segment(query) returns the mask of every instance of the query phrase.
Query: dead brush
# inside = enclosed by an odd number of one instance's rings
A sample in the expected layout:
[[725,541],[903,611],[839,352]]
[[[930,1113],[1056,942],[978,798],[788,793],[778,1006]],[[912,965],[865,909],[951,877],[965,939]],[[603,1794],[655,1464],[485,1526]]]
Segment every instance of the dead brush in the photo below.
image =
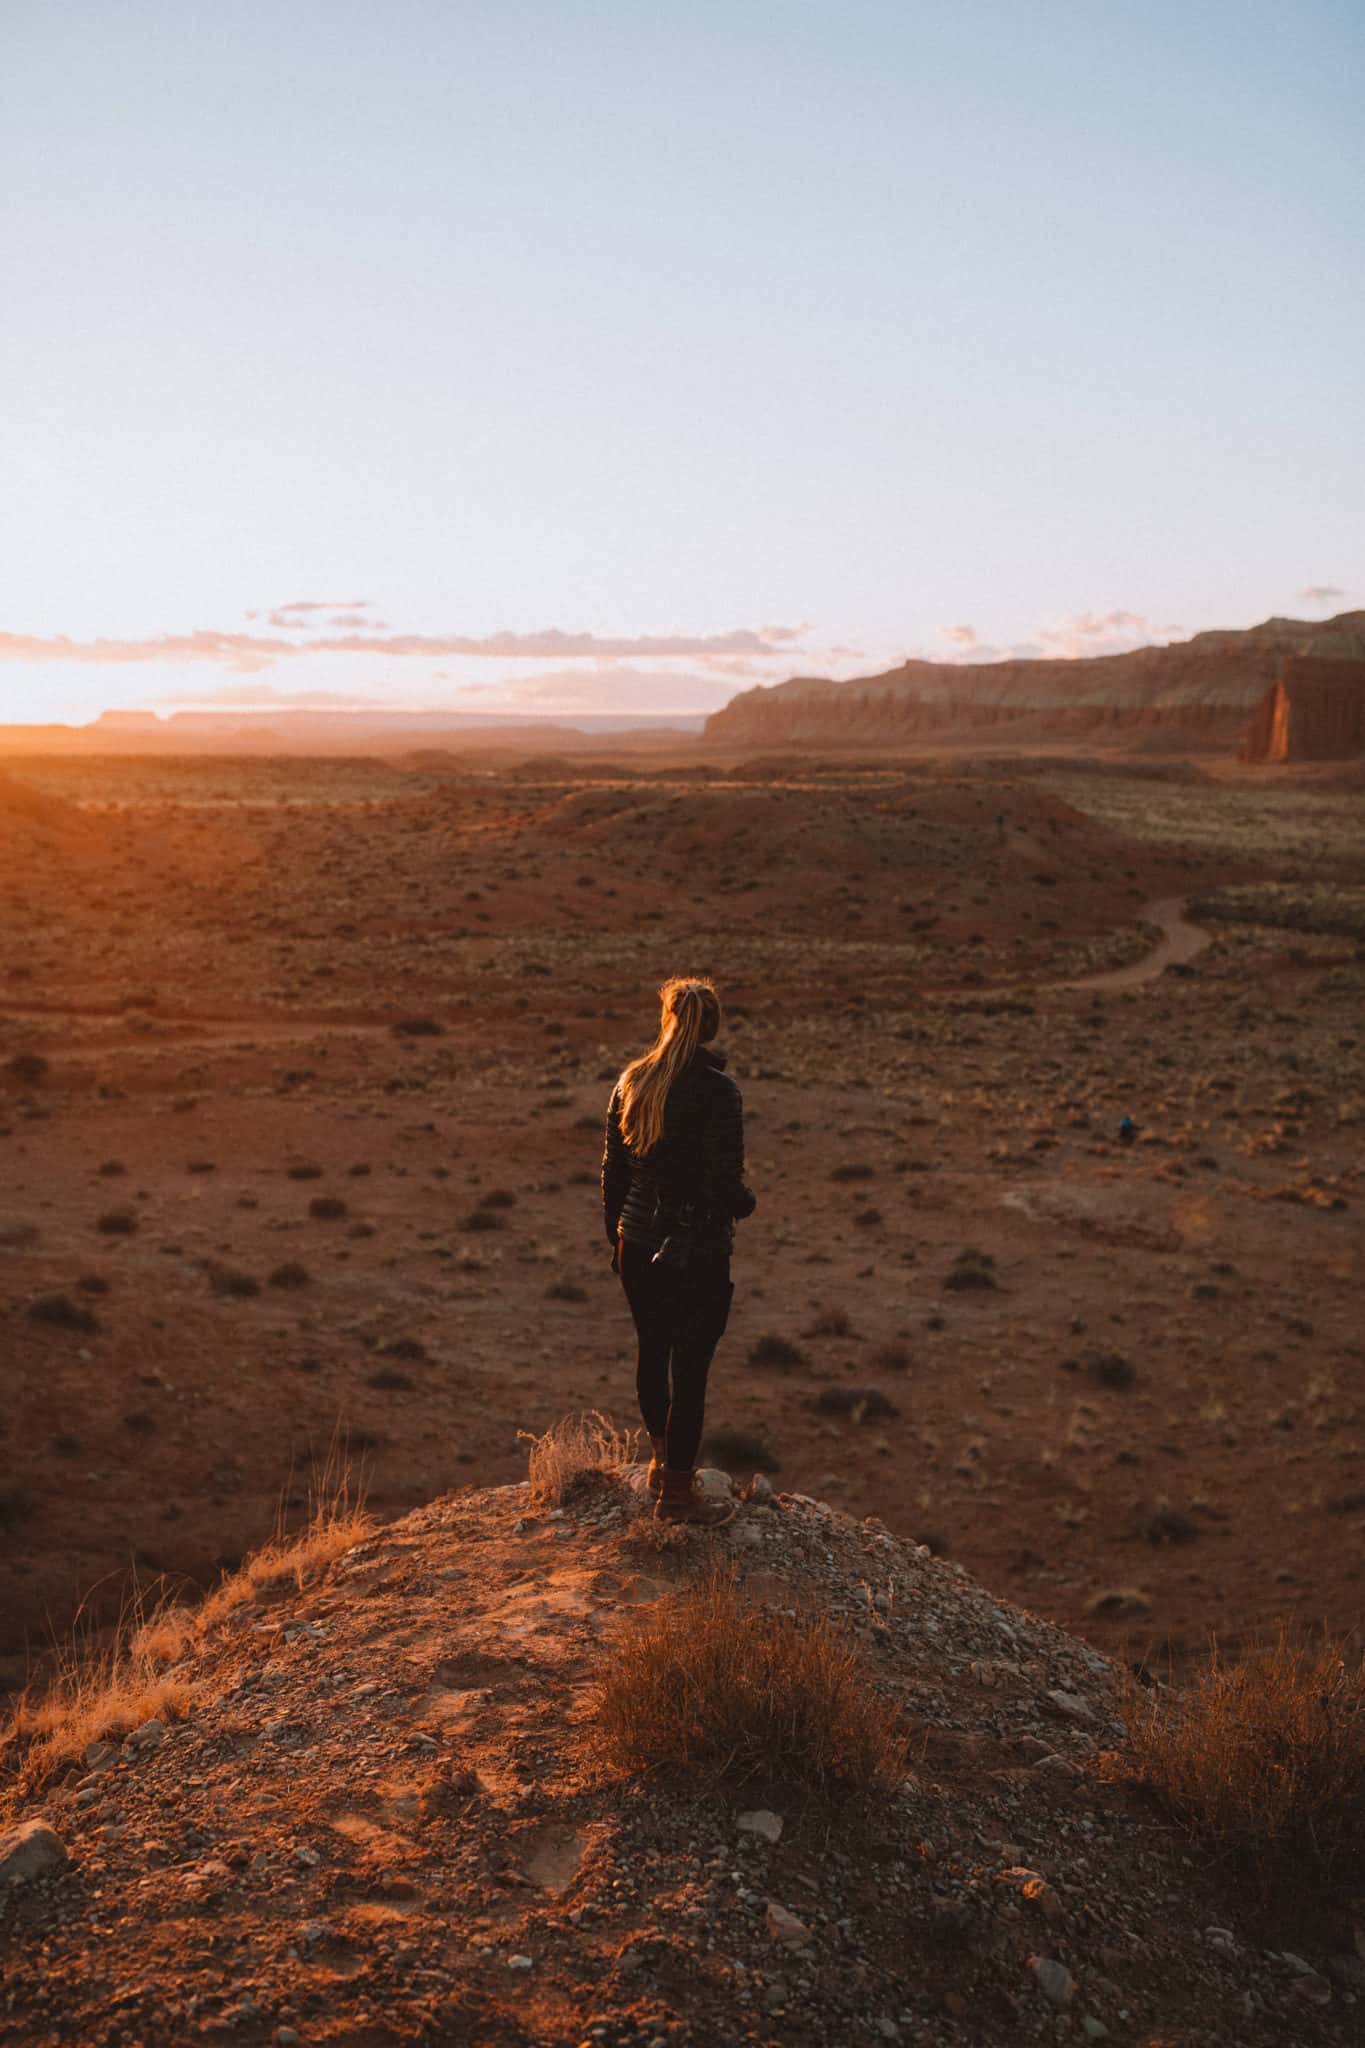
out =
[[91,1742],[124,1736],[149,1719],[182,1720],[192,1710],[194,1691],[189,1655],[219,1620],[255,1599],[263,1590],[291,1580],[301,1588],[322,1566],[369,1535],[376,1523],[365,1507],[363,1478],[353,1471],[342,1439],[335,1439],[310,1481],[306,1525],[290,1534],[285,1530],[282,1498],[275,1535],[196,1608],[165,1593],[135,1586],[111,1635],[79,1616],[69,1643],[58,1650],[55,1676],[37,1700],[24,1693],[0,1732],[0,1814],[15,1814],[24,1799],[83,1756]]
[[542,1435],[520,1430],[519,1439],[530,1444],[528,1477],[532,1502],[544,1506],[560,1506],[575,1477],[597,1471],[620,1476],[639,1462],[639,1431],[622,1429],[597,1410],[562,1418]]
[[716,1569],[699,1583],[623,1619],[598,1690],[591,1742],[605,1762],[634,1771],[672,1766],[713,1783],[760,1781],[777,1792],[835,1792],[868,1797],[897,1783],[905,1771],[906,1737],[897,1710],[878,1693],[872,1669],[856,1644],[824,1618],[772,1614],[745,1596],[731,1571]]
[[100,1643],[94,1622],[81,1611],[68,1644],[59,1651],[55,1676],[39,1698],[21,1695],[0,1735],[0,1811],[12,1817],[25,1797],[38,1790],[65,1767],[81,1759],[88,1745],[110,1737],[121,1738],[153,1717],[166,1722],[183,1719],[190,1708],[191,1690],[187,1675],[166,1668],[169,1660],[151,1640],[173,1610],[165,1596],[156,1599],[135,1587],[109,1639]]
[[1357,1888],[1365,1881],[1365,1668],[1358,1649],[1336,1642],[1304,1644],[1282,1630],[1277,1640],[1229,1664],[1214,1652],[1204,1672],[1186,1689],[1149,1692],[1130,1680],[1126,1702],[1128,1749],[1112,1759],[1111,1770],[1145,1785],[1171,1817],[1247,1882],[1265,1903]]

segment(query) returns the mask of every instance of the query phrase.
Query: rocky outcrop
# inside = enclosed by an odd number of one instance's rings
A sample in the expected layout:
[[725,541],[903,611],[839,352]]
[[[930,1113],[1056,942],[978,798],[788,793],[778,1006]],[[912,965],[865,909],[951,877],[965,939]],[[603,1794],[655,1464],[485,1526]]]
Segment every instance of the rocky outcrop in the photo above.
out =
[[1321,624],[1276,617],[1245,631],[1209,631],[1182,642],[1094,658],[961,664],[910,661],[884,674],[842,681],[804,676],[742,693],[707,721],[706,737],[729,746],[915,744],[985,736],[1004,743],[1030,744],[1068,738],[1091,738],[1100,743],[1175,744],[1214,748],[1232,747],[1289,657],[1310,657],[1316,665],[1365,661],[1365,612],[1354,612]]
[[1241,749],[1244,760],[1273,763],[1297,760],[1351,760],[1365,754],[1365,662],[1301,657],[1286,659],[1278,677],[1257,708]]
[[[0,1898],[5,2040],[175,2047],[207,2037],[249,2048],[478,2042],[496,2048],[662,2043],[663,2047],[1053,2041],[1063,2009],[1068,2039],[1197,2040],[1203,2048],[1266,2048],[1310,2037],[1327,2048],[1358,2040],[1354,1966],[1338,1929],[1291,1955],[1230,1892],[1219,1870],[1105,1764],[1124,1737],[1120,1676],[1104,1657],[1040,1618],[995,1600],[954,1562],[800,1494],[749,1494],[723,1531],[655,1534],[639,1469],[580,1477],[556,1509],[518,1485],[442,1499],[358,1543],[309,1586],[287,1575],[202,1628],[178,1665],[185,1718],[101,1743],[41,1796],[66,1851]],[[743,1588],[759,1631],[793,1611],[831,1618],[912,1737],[903,1770],[867,1812],[850,1799],[810,1806],[780,1770],[758,1807],[742,1788],[611,1764],[592,1736],[619,1631],[717,1563]]]

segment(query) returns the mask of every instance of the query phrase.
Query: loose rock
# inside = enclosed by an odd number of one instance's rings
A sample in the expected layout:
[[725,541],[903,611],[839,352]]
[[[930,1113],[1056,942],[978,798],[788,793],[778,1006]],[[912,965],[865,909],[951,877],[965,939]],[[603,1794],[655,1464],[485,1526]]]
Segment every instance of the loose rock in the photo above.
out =
[[65,1867],[69,1860],[63,1843],[49,1824],[40,1818],[34,1818],[0,1833],[0,1885],[26,1882]]

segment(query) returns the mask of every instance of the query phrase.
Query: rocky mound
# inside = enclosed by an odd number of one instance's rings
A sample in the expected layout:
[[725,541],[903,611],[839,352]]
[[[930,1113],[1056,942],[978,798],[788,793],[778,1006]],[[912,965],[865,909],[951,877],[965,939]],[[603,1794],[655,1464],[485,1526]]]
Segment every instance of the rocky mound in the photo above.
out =
[[742,693],[707,720],[706,738],[730,746],[945,744],[979,735],[994,742],[1033,745],[1063,738],[1144,746],[1167,730],[1192,747],[1232,747],[1288,656],[1358,662],[1365,654],[1365,613],[1355,611],[1321,624],[1276,617],[1245,631],[1209,631],[1167,646],[1142,647],[1122,654],[1070,660],[1022,660],[963,665],[913,660],[884,674],[841,681],[805,677]]
[[1285,661],[1277,679],[1258,707],[1242,747],[1242,759],[1277,763],[1294,760],[1353,760],[1365,755],[1365,661],[1329,660],[1299,656]]
[[[1253,2044],[1358,2039],[1354,1957],[1296,1956],[1263,1945],[1181,1840],[1097,1765],[1120,1736],[1113,1668],[1060,1630],[992,1599],[956,1565],[799,1495],[749,1500],[723,1532],[659,1531],[644,1513],[636,1475],[580,1481],[557,1511],[535,1506],[524,1484],[439,1500],[348,1550],[303,1591],[289,1579],[204,1631],[180,1666],[189,1712],[90,1749],[84,1769],[22,1807],[0,1847],[0,1950],[7,2039],[161,2045],[222,2036],[244,2044],[464,2042],[487,2044],[989,2043],[1057,2038]],[[758,1603],[830,1613],[861,1641],[880,1686],[902,1703],[913,1734],[910,1771],[871,1818],[806,1807],[779,1785],[764,1800],[619,1773],[600,1761],[588,1737],[616,1625],[695,1577],[719,1552]]]

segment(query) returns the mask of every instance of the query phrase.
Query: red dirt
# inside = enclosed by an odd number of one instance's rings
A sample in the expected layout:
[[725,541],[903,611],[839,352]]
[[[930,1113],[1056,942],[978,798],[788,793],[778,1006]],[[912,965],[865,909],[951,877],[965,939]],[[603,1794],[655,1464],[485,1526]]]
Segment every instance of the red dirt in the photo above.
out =
[[[518,1433],[590,1405],[632,1421],[630,1325],[606,1261],[596,1189],[601,1115],[613,1073],[651,1035],[654,988],[679,967],[714,972],[730,1009],[725,1038],[745,1096],[758,1215],[740,1231],[736,1312],[715,1367],[709,1421],[771,1442],[782,1481],[948,1549],[994,1588],[1113,1649],[1190,1651],[1288,1618],[1346,1630],[1359,1620],[1365,1417],[1359,1396],[1361,962],[1348,941],[1236,932],[1156,982],[1111,994],[1064,985],[1142,954],[1142,906],[1215,883],[1231,866],[1107,828],[1020,768],[615,773],[549,764],[499,775],[417,776],[374,762],[14,762],[0,811],[0,1336],[7,1368],[0,1454],[0,1675],[13,1684],[93,1585],[97,1616],[117,1608],[129,1567],[205,1583],[269,1531],[283,1490],[299,1512],[309,1463],[340,1428],[365,1455],[375,1507],[394,1514],[466,1480],[511,1480],[525,1469]],[[796,1341],[807,1362],[785,1374],[744,1362],[765,1331]],[[84,1334],[31,1319],[32,1302],[55,1291],[97,1318]],[[5,1063],[26,1054],[49,1062],[37,1082]],[[126,1207],[136,1227],[121,1235],[99,1219]]]

